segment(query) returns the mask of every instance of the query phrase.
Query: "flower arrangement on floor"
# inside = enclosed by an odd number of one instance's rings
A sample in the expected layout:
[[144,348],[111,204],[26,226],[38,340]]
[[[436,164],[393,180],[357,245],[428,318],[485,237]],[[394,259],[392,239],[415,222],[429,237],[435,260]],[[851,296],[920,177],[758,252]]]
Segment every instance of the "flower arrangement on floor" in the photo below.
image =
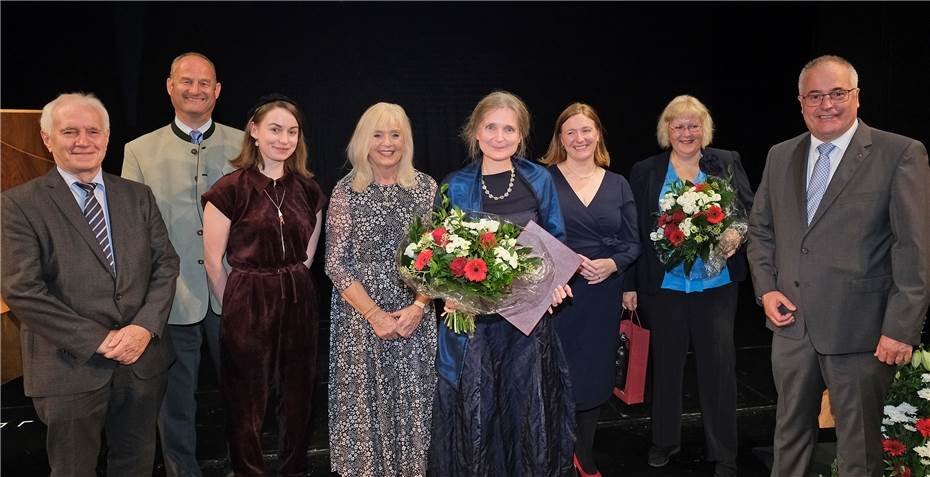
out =
[[[659,258],[669,272],[682,263],[685,276],[692,278],[706,278],[719,274],[725,265],[729,252],[736,249],[745,238],[748,227],[743,211],[739,210],[736,194],[728,180],[709,175],[705,182],[697,184],[687,181],[678,181],[670,185],[670,190],[661,198],[656,228],[650,235]],[[698,269],[694,268],[696,263],[703,264]]]
[[491,214],[467,212],[450,206],[446,191],[448,186],[444,184],[440,189],[442,204],[432,214],[428,221],[417,218],[409,228],[407,240],[401,244],[398,260],[401,278],[418,291],[434,298],[444,298],[456,301],[456,311],[445,314],[445,324],[456,333],[474,333],[476,315],[499,312],[519,300],[542,295],[536,284],[543,282],[551,270],[548,259],[533,252],[533,248],[519,245],[517,239],[523,228]]
[[930,352],[921,346],[913,352],[911,363],[899,366],[892,385],[886,395],[882,428],[886,470],[885,475],[889,477],[916,477],[930,475]]

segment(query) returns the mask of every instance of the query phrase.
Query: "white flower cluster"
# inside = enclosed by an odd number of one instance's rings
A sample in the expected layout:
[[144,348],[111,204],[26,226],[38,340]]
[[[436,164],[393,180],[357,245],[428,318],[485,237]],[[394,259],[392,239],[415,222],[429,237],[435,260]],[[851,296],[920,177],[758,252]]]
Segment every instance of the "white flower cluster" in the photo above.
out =
[[708,194],[697,190],[693,187],[682,193],[676,200],[671,193],[666,194],[660,203],[660,206],[664,212],[670,210],[676,203],[681,206],[684,213],[688,215],[692,215],[704,209],[714,205],[722,199],[719,193]]
[[476,222],[462,222],[461,225],[466,228],[480,232],[485,231],[495,233],[497,232],[500,225],[499,221],[488,219],[483,218]]
[[445,246],[446,253],[454,253],[458,256],[462,256],[466,255],[471,245],[471,241],[454,234],[449,234],[449,242]]
[[682,222],[678,224],[679,229],[682,231],[685,237],[689,237],[693,233],[697,233],[699,230],[697,226],[692,225],[692,218],[689,217],[682,220]]
[[907,402],[903,402],[897,406],[888,405],[884,406],[884,413],[885,417],[882,421],[882,424],[887,426],[900,423],[907,424],[914,424],[917,420],[916,414],[918,409]]
[[515,269],[519,266],[517,253],[513,252],[501,246],[494,247],[495,258],[495,262],[500,264],[504,263],[508,264],[511,268]]
[[930,388],[923,388],[917,392],[918,397],[922,398],[922,399],[930,401]]
[[651,232],[649,237],[651,241],[656,242],[661,241],[664,236],[664,230],[661,226],[655,230],[655,231]]
[[930,441],[921,446],[915,446],[913,449],[916,454],[920,456],[920,461],[922,465],[930,465]]
[[930,383],[930,373],[923,373],[921,376],[921,381],[924,383]]
[[666,212],[672,209],[675,204],[675,200],[674,196],[671,192],[667,192],[664,196],[660,201],[660,208],[662,212]]

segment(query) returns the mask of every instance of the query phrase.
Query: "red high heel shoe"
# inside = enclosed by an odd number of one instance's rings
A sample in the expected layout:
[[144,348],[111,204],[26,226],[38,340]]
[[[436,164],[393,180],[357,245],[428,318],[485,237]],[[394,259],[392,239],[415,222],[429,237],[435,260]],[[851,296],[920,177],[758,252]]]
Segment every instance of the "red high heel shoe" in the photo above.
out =
[[586,473],[583,469],[576,455],[573,454],[573,463],[575,468],[577,472],[580,477],[602,477],[601,473],[598,470],[593,473]]

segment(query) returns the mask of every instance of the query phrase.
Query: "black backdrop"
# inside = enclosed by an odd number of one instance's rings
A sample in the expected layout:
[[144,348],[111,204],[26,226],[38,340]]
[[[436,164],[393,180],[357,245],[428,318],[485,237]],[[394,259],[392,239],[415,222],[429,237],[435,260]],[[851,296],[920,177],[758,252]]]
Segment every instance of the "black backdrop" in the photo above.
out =
[[692,93],[708,105],[717,126],[715,146],[740,151],[753,187],[758,183],[768,147],[805,130],[796,98],[798,72],[807,60],[827,52],[845,56],[859,69],[861,91],[860,116],[871,125],[930,142],[930,42],[927,31],[930,6],[926,3],[217,3],[2,3],[2,79],[0,97],[3,108],[39,108],[59,93],[78,90],[95,92],[111,111],[112,133],[104,169],[119,174],[124,142],[168,123],[174,115],[164,87],[171,58],[189,49],[203,52],[215,61],[223,87],[214,118],[223,123],[243,128],[247,110],[261,94],[279,90],[299,100],[307,116],[311,167],[327,192],[345,172],[344,150],[359,115],[373,102],[388,101],[404,105],[413,123],[417,167],[439,179],[466,160],[457,131],[478,99],[494,89],[507,89],[523,97],[533,114],[532,158],[544,153],[557,114],[571,101],[589,102],[601,113],[614,170],[625,174],[634,162],[656,152],[655,123],[662,108],[674,95]]

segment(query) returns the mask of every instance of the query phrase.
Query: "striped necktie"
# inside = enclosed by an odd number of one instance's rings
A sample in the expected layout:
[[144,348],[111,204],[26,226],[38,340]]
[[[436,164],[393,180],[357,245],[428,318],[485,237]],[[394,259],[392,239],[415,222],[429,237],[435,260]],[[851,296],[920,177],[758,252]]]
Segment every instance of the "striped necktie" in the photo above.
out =
[[198,145],[202,143],[203,139],[203,133],[198,130],[195,129],[190,132],[191,140],[192,143]]
[[85,191],[85,196],[83,214],[87,222],[110,266],[111,270],[115,272],[115,264],[112,249],[108,235],[106,222],[101,204],[96,198],[94,193],[97,183],[88,183],[76,182],[77,186]]
[[829,182],[829,176],[831,167],[830,154],[837,146],[831,143],[823,143],[817,147],[819,155],[814,167],[807,189],[807,223],[809,224],[814,216],[820,203]]

